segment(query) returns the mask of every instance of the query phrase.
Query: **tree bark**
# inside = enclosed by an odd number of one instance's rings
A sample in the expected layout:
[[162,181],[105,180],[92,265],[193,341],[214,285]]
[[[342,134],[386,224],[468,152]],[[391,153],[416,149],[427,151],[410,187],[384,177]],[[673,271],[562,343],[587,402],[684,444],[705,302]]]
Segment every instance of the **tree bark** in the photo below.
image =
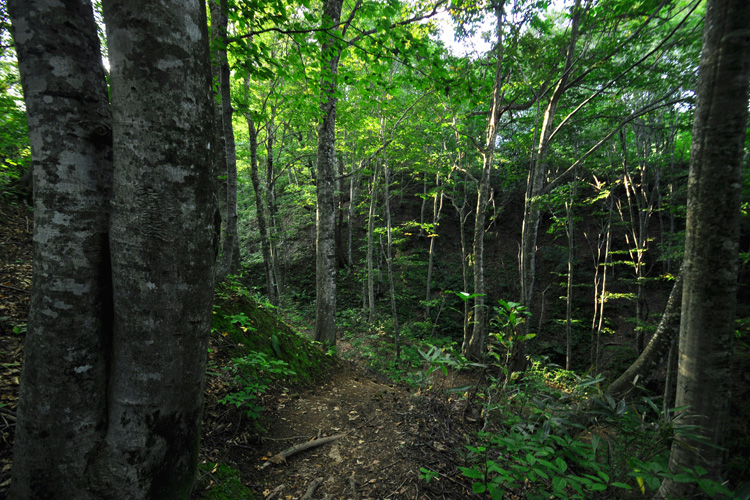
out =
[[[565,63],[559,79],[544,113],[538,145],[533,154],[528,178],[524,209],[520,257],[521,279],[521,304],[532,311],[533,290],[535,278],[535,262],[538,230],[541,214],[538,198],[542,193],[548,168],[547,156],[551,143],[554,126],[554,120],[559,103],[566,89],[574,62],[574,58],[578,37],[581,14],[581,1],[577,0],[572,9],[571,33]],[[526,322],[524,327],[527,334],[529,322]]]
[[503,32],[504,2],[502,1],[495,7],[497,40],[496,51],[497,58],[492,96],[492,105],[488,113],[484,144],[481,152],[483,164],[481,177],[478,188],[473,244],[474,284],[474,295],[473,326],[470,337],[466,334],[462,346],[462,354],[469,359],[477,361],[482,357],[486,341],[485,320],[486,314],[485,307],[484,255],[485,217],[490,196],[490,175],[493,162],[498,125],[502,112],[502,83],[504,78],[503,69]]
[[370,202],[368,214],[367,245],[367,254],[366,258],[367,270],[367,300],[369,312],[368,315],[368,322],[373,323],[375,314],[375,303],[374,282],[375,278],[374,261],[374,235],[376,211],[377,187],[379,167],[377,160],[374,164],[374,168],[370,193]]
[[221,256],[216,272],[216,283],[223,281],[229,273],[236,273],[239,268],[239,253],[235,252],[238,243],[237,224],[238,220],[237,205],[237,174],[235,141],[232,123],[233,119],[233,110],[230,93],[230,71],[227,54],[228,34],[227,36],[228,12],[227,0],[212,0],[210,4],[212,36],[219,45],[219,49],[214,51],[214,66],[218,66],[218,75],[214,84],[218,86],[217,93],[218,101],[214,103],[216,107],[216,134],[219,138],[217,148],[218,171],[220,176],[226,176],[226,181],[220,181],[226,188],[218,190],[220,194],[225,192],[226,196],[223,233],[223,242]]
[[[263,192],[258,176],[257,143],[257,130],[254,122],[248,114],[246,119],[248,126],[251,160],[250,171],[253,188],[255,194],[256,214],[259,235],[261,242],[261,250],[263,258],[266,277],[268,298],[271,304],[278,306],[279,302],[276,292],[276,288],[273,269],[272,268],[271,253],[267,230],[267,226],[265,214],[265,208]],[[250,80],[246,79],[246,87]]]
[[386,158],[384,161],[384,204],[386,219],[387,243],[386,252],[387,272],[388,276],[392,318],[394,333],[395,354],[397,363],[400,358],[400,348],[399,327],[394,278],[393,265],[391,213],[390,208],[390,169]]
[[[742,158],[748,114],[748,91],[750,83],[750,3],[745,0],[709,0],[706,9],[688,182],[688,205],[678,372],[675,405],[689,408],[677,425],[700,425],[704,442],[678,436],[673,443],[670,458],[670,471],[677,474],[682,468],[700,466],[708,471],[708,477],[719,480],[725,457],[721,448],[728,419],[731,382],[731,361],[737,286]],[[660,496],[680,498],[694,495],[697,486],[666,479],[659,492]]]
[[[321,51],[321,65],[323,69],[320,82],[320,120],[318,131],[316,190],[317,194],[316,230],[316,307],[315,340],[330,346],[336,346],[336,328],[335,323],[336,301],[335,194],[335,128],[337,99],[336,94],[336,78],[340,55],[340,51],[335,39],[328,34],[322,44]],[[330,31],[338,31],[337,26],[340,20],[343,0],[326,0],[323,8],[322,23],[323,27]]]
[[108,421],[105,446],[101,448],[97,468],[104,497],[115,496],[119,499],[161,498],[187,498],[195,476],[202,409],[202,394],[213,294],[215,185],[212,176],[212,143],[214,139],[206,12],[205,3],[195,0],[168,2],[103,0],[110,58],[115,168],[111,235],[114,299],[113,355],[109,384]]
[[34,219],[33,284],[17,416],[11,497],[15,499],[90,499],[87,455],[95,451],[103,438],[106,422],[108,357],[106,352],[111,341],[111,285],[108,240],[109,203],[112,181],[111,119],[104,72],[91,2],[85,0],[62,2],[47,0],[9,0],[8,5],[26,105],[34,182]]

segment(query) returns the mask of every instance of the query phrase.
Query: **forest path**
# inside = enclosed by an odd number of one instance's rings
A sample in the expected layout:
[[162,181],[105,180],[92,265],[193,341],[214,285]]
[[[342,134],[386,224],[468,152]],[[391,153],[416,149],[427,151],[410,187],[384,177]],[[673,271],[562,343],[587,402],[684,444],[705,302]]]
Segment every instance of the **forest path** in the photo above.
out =
[[[268,431],[259,445],[240,445],[241,457],[232,452],[234,463],[243,463],[243,478],[254,478],[252,486],[259,498],[271,499],[416,499],[472,498],[470,483],[456,479],[458,452],[462,447],[463,426],[453,423],[462,419],[458,398],[453,403],[453,411],[448,399],[438,402],[432,398],[413,394],[401,387],[394,385],[351,363],[343,362],[341,367],[331,373],[321,384],[298,393],[283,389],[263,403],[265,407],[263,420]],[[295,454],[283,461],[276,455],[291,447],[314,440],[337,435],[341,437]],[[447,473],[427,483],[419,476],[421,467]],[[312,496],[305,496],[312,484],[318,484]],[[212,441],[209,431],[208,442]]]
[[[258,443],[256,430],[240,410],[216,402],[226,391],[227,373],[207,379],[205,416],[201,441],[200,460],[208,464],[228,464],[241,470],[243,483],[249,486],[257,499],[329,499],[333,500],[438,499],[473,498],[470,481],[461,480],[457,465],[463,465],[459,453],[465,449],[463,436],[477,430],[477,424],[465,410],[465,401],[438,391],[421,394],[393,384],[354,363],[342,361],[317,384],[301,388],[291,383],[276,383],[263,398],[262,425],[267,429]],[[0,200],[0,364],[0,499],[6,496],[10,480],[15,413],[31,282],[32,239],[31,212],[20,204],[10,204]],[[285,449],[313,439],[344,434],[334,441],[296,453],[278,465],[269,459]],[[429,482],[419,477],[421,466],[440,474]],[[313,495],[304,497],[309,487],[318,478],[323,478]],[[204,467],[202,485],[210,484],[213,474]],[[203,498],[206,490],[199,486],[194,492],[194,498]],[[341,352],[352,348],[345,341],[339,345]],[[450,380],[449,385],[464,385]]]

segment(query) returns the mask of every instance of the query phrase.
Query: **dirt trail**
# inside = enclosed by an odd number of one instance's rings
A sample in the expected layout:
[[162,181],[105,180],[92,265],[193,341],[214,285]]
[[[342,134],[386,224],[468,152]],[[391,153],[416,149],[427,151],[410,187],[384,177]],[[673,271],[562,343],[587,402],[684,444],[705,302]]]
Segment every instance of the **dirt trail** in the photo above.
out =
[[[451,423],[460,420],[460,410],[457,403],[454,412],[427,397],[414,396],[409,391],[381,380],[365,370],[347,363],[320,386],[311,388],[298,395],[290,392],[277,396],[273,404],[269,400],[264,419],[269,431],[260,444],[240,445],[241,452],[233,456],[233,461],[241,466],[245,478],[253,478],[252,486],[259,498],[270,499],[405,499],[443,499],[472,497],[470,485],[456,478],[457,451],[461,448],[462,426]],[[283,461],[275,460],[273,456],[288,448],[317,438],[343,434],[339,439],[298,453]],[[444,474],[428,483],[419,477],[421,466]],[[303,496],[314,482],[318,485],[312,497]]]

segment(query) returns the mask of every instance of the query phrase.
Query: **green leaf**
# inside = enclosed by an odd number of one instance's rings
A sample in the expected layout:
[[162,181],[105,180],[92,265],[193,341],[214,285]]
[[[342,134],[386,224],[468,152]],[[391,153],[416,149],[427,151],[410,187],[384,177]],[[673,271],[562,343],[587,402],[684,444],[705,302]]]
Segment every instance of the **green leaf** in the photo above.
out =
[[474,479],[482,479],[482,481],[485,477],[483,473],[473,468],[463,467],[459,467],[459,468],[462,472],[463,475],[469,478]]
[[485,484],[476,482],[472,484],[472,489],[475,494],[480,494],[485,492],[487,488]]

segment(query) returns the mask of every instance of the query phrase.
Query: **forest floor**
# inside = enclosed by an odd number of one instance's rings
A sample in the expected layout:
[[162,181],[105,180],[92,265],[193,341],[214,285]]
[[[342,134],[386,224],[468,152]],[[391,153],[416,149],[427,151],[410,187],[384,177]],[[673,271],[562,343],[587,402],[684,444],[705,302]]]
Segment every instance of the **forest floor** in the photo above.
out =
[[[259,442],[252,437],[252,430],[242,425],[214,425],[204,430],[202,460],[207,463],[233,463],[242,472],[241,477],[259,499],[444,499],[473,497],[470,483],[458,478],[456,465],[462,464],[460,452],[464,447],[463,434],[476,431],[476,420],[466,413],[465,400],[444,398],[440,400],[433,394],[415,394],[378,377],[354,364],[343,363],[320,384],[299,391],[281,386],[265,400],[262,422],[267,428]],[[283,459],[279,454],[296,445],[316,445],[319,439],[321,444]],[[421,466],[441,474],[429,482],[420,477]],[[207,488],[211,488],[211,480],[200,482]],[[305,497],[311,487],[316,491]],[[209,413],[223,410],[217,407]],[[204,474],[212,473],[204,468]]]
[[[210,492],[218,485],[224,465],[240,472],[238,480],[258,499],[444,499],[472,497],[471,482],[461,479],[456,465],[462,465],[461,452],[465,447],[464,436],[478,430],[478,418],[466,404],[466,400],[438,390],[421,393],[401,387],[353,362],[341,360],[336,368],[317,383],[301,387],[276,383],[264,397],[260,428],[239,410],[217,403],[225,382],[221,377],[208,377],[205,415],[200,456],[201,474],[194,498],[222,498]],[[31,286],[32,232],[30,211],[20,203],[10,204],[0,200],[0,498],[5,498],[9,487],[19,381]],[[323,438],[313,447],[282,459],[277,455],[285,449]],[[440,474],[428,482],[419,476],[421,466]],[[437,384],[463,385],[466,381],[444,379]],[[353,350],[350,344],[343,342],[338,346],[342,353]],[[230,493],[225,498],[253,498]],[[305,496],[313,485],[317,485],[315,492]]]

